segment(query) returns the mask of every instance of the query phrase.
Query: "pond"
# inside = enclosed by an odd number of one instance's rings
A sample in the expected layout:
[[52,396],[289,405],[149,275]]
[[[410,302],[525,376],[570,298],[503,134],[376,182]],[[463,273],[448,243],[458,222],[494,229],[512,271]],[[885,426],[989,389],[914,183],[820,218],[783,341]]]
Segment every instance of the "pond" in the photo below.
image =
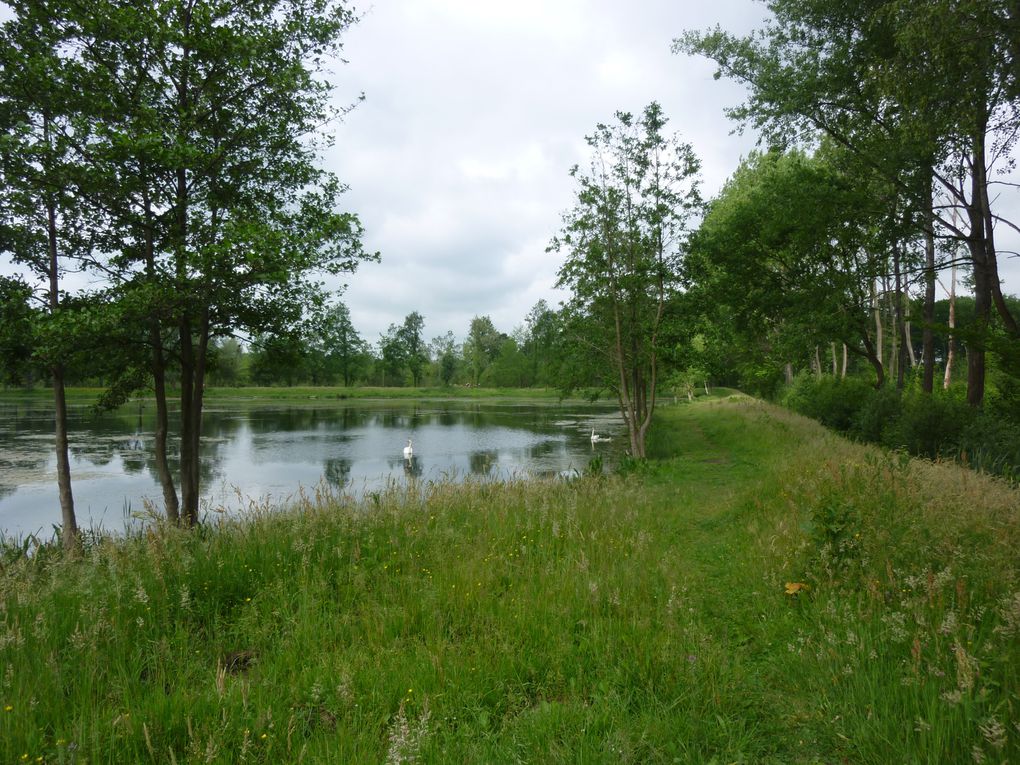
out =
[[[202,446],[202,510],[236,511],[253,500],[284,504],[301,490],[311,492],[323,482],[335,490],[359,496],[397,482],[553,476],[583,471],[597,454],[609,468],[628,445],[617,409],[607,404],[376,400],[344,401],[323,399],[272,403],[250,401],[212,402],[204,410]],[[118,531],[128,526],[151,505],[163,511],[153,456],[154,403],[142,400],[97,417],[84,405],[69,410],[72,487],[79,526]],[[0,400],[0,531],[8,537],[51,536],[60,518],[51,409],[48,401]],[[171,468],[177,474],[175,456],[179,441],[170,434]],[[402,450],[409,438],[413,440],[413,459],[405,461]],[[592,445],[591,429],[614,439]]]

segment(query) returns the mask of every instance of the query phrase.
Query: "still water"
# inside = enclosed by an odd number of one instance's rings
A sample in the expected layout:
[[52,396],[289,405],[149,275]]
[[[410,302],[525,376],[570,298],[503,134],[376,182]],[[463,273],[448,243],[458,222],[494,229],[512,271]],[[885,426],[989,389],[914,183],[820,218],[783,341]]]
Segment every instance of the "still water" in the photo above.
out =
[[[584,469],[596,454],[612,466],[626,445],[617,411],[605,404],[528,404],[449,401],[321,401],[274,403],[211,403],[204,412],[202,444],[202,507],[205,512],[220,508],[234,512],[252,500],[284,503],[303,489],[310,492],[324,482],[334,489],[356,495],[408,480],[461,480],[472,477],[494,480],[555,475]],[[163,510],[152,454],[154,407],[151,400],[131,403],[114,412],[95,417],[86,406],[69,411],[72,484],[79,526],[121,530],[150,505]],[[52,415],[45,402],[0,401],[0,533],[18,538],[30,533],[48,537],[61,519],[56,483]],[[601,435],[615,436],[611,442],[591,444],[592,427]],[[414,459],[406,462],[401,449],[413,438]],[[179,444],[171,435],[171,470],[178,472],[173,456]]]

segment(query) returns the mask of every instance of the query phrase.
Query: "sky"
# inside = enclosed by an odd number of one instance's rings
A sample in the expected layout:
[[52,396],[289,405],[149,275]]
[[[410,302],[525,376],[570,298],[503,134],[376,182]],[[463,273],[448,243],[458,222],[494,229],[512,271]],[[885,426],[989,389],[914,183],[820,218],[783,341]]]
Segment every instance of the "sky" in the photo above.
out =
[[[554,287],[563,256],[545,251],[572,202],[575,187],[568,170],[588,157],[583,137],[618,111],[640,112],[651,100],[659,101],[670,120],[669,127],[691,143],[702,162],[702,193],[712,197],[756,143],[755,134],[738,135],[723,110],[743,102],[743,87],[714,77],[715,66],[704,59],[671,54],[671,41],[689,29],[703,30],[717,25],[743,35],[762,24],[766,8],[753,0],[513,0],[377,0],[346,35],[344,55],[349,63],[333,72],[338,104],[347,104],[363,91],[366,98],[336,129],[336,145],[325,161],[350,188],[344,204],[359,215],[366,229],[365,248],[381,252],[381,264],[365,264],[349,281],[344,297],[356,327],[370,343],[413,310],[425,316],[427,340],[450,330],[463,339],[474,315],[489,315],[498,329],[510,333],[540,298],[555,306],[567,296]],[[1020,259],[1002,253],[1000,268],[1007,292],[1020,293]]]
[[[344,59],[329,74],[337,106],[349,105],[363,93],[366,99],[331,129],[336,142],[322,160],[349,188],[343,202],[345,209],[358,214],[365,228],[364,248],[381,253],[381,263],[367,263],[347,279],[343,298],[362,337],[374,344],[390,324],[417,310],[424,318],[426,340],[450,331],[463,340],[474,316],[488,315],[500,331],[511,333],[540,298],[554,307],[567,296],[554,288],[563,255],[545,252],[575,194],[570,168],[587,160],[584,137],[619,111],[638,113],[655,99],[670,119],[668,127],[692,144],[702,163],[702,192],[711,198],[756,144],[755,134],[739,135],[723,111],[744,101],[743,87],[714,76],[715,66],[705,59],[672,54],[671,41],[687,30],[703,30],[718,25],[740,35],[760,26],[767,11],[757,0],[463,0],[376,0],[374,5],[359,6],[360,20],[344,36]],[[1002,252],[999,269],[1007,292],[1020,293],[1020,259]],[[1014,238],[999,236],[999,249],[1020,250]],[[1020,220],[1020,203],[1012,204],[1014,220]]]
[[755,144],[754,136],[737,136],[722,110],[741,101],[743,89],[714,78],[711,62],[671,54],[671,41],[687,29],[702,29],[719,24],[730,31],[747,32],[762,21],[765,8],[750,0],[641,0],[627,4],[612,0],[377,0],[346,35],[344,56],[349,63],[334,71],[337,104],[348,103],[362,91],[366,98],[336,129],[336,144],[325,161],[350,188],[343,204],[359,215],[366,229],[365,248],[381,252],[381,263],[364,265],[350,278],[344,297],[357,330],[370,342],[414,310],[424,315],[427,340],[451,330],[463,339],[474,315],[489,315],[499,331],[511,332],[540,298],[554,307],[567,296],[554,287],[563,256],[545,251],[573,200],[575,187],[568,170],[588,157],[584,140],[599,122],[611,122],[616,111],[639,112],[654,99],[670,119],[668,127],[693,145],[702,162],[703,191],[713,195]]

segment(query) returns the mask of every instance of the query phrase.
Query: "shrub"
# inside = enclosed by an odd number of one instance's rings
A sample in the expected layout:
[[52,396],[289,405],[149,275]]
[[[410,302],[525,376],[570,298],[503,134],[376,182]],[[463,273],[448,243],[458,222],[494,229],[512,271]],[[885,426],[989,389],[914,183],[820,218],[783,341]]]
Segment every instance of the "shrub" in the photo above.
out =
[[936,393],[931,396],[913,392],[903,397],[899,416],[893,425],[884,431],[882,440],[883,444],[892,448],[903,448],[912,454],[935,459],[942,455],[955,454],[961,434],[972,413],[966,403],[951,394]]
[[1013,480],[1020,480],[1020,425],[987,412],[976,417],[964,426],[957,442],[957,454],[961,461],[983,471],[1004,476]]
[[855,413],[849,431],[851,435],[861,440],[877,443],[883,442],[883,436],[886,430],[894,426],[900,414],[902,402],[900,392],[889,385],[878,390],[871,390],[860,409]]
[[814,379],[803,373],[797,377],[784,398],[783,403],[796,411],[817,420],[828,427],[845,432],[851,428],[854,416],[873,392],[871,386],[863,380],[853,378],[840,380],[829,377]]

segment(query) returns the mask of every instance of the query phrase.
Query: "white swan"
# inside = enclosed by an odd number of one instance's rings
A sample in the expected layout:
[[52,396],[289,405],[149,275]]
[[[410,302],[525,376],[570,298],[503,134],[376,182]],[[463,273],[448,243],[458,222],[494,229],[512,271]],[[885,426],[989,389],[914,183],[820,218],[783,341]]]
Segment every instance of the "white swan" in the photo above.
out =
[[403,449],[403,453],[404,459],[410,460],[413,456],[412,439],[409,438],[407,444]]
[[591,442],[594,443],[611,441],[613,439],[608,436],[601,436],[596,433],[593,427],[591,434]]

